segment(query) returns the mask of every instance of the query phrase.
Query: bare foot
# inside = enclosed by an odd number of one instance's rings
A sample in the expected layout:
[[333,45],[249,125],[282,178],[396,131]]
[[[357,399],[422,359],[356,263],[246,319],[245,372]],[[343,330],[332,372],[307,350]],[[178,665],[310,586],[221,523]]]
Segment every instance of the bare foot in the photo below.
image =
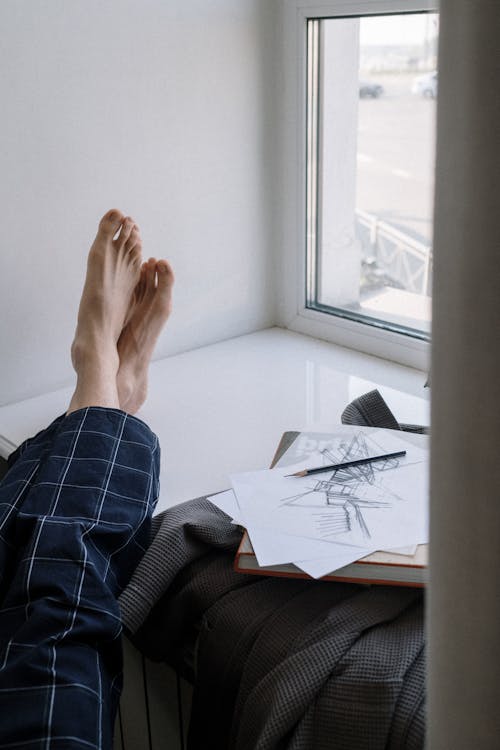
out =
[[86,406],[120,407],[116,381],[119,364],[117,342],[123,327],[132,296],[140,276],[141,258],[141,246],[138,228],[130,217],[124,217],[120,211],[113,209],[101,219],[97,234],[88,256],[87,273],[78,314],[78,323],[71,351],[73,365],[77,375],[77,385],[67,413]]
[[158,337],[166,322],[171,311],[174,274],[168,261],[151,258],[142,266],[140,279],[135,289],[134,300],[128,314],[125,326],[118,341],[118,351],[120,362],[117,378],[117,384],[120,407],[133,415],[144,402],[147,396],[148,372],[150,362]]

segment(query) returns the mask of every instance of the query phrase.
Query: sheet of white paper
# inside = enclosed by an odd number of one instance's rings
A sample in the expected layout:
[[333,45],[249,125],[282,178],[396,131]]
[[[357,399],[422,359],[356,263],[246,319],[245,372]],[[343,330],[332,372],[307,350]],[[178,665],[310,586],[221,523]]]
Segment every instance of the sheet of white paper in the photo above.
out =
[[[315,455],[321,455],[321,452],[329,447],[330,434],[320,433],[302,432],[280,458],[276,465],[283,466],[297,465],[298,468],[303,468],[306,462]],[[413,433],[401,433],[396,436],[404,443],[412,445],[427,453],[429,448],[429,436]],[[408,555],[414,555],[417,549],[418,544],[425,544],[428,540],[427,528],[422,539],[417,539],[415,544],[390,549],[378,550],[392,554]],[[380,430],[379,428],[367,427],[357,427],[363,434],[372,435]],[[343,431],[347,434],[353,431],[351,426],[343,425],[338,427],[339,434]],[[407,449],[403,444],[402,449]]]
[[[251,525],[249,535],[259,564],[266,566],[287,563],[291,562],[296,555],[303,559],[311,555],[323,556],[325,562],[320,565],[318,560],[313,561],[319,566],[313,570],[333,569],[330,565],[335,564],[337,560],[343,560],[347,557],[354,559],[370,554],[370,549],[362,550],[358,547],[339,546],[334,543],[283,534],[268,528]],[[233,519],[233,523],[240,525],[243,519],[238,518],[239,508],[233,490],[229,490],[210,497],[210,501]],[[411,555],[416,551],[416,545],[387,551],[397,554]],[[317,578],[326,573],[319,572],[317,576],[313,573],[309,573]],[[332,554],[332,547],[338,549],[338,554]]]
[[392,431],[379,430],[367,435],[355,427],[348,432],[343,430],[327,439],[309,455],[308,467],[401,450],[403,445],[408,454],[404,457],[301,478],[285,476],[295,467],[281,467],[271,470],[234,475],[230,479],[247,526],[252,523],[294,535],[366,548],[379,549],[415,544],[425,538],[427,526],[427,464],[425,451],[397,438]]
[[407,556],[414,555],[417,549],[418,544],[412,544],[414,545],[409,545],[402,547],[395,548],[383,550],[379,551],[391,554],[397,554]]
[[313,578],[319,578],[334,572],[339,569],[357,560],[359,558],[354,558],[346,553],[346,555],[329,558],[323,558],[310,560],[296,561],[294,564]]
[[227,514],[236,523],[240,523],[239,516],[239,508],[236,497],[232,489],[213,495],[208,498],[213,504]]
[[[368,554],[373,550],[362,550],[358,547],[353,548],[342,545],[336,555],[334,550],[340,546],[330,542],[323,542],[281,533],[269,528],[251,525],[248,531],[256,557],[260,565],[266,566],[287,563],[291,562],[295,555],[305,558],[311,555],[326,555],[328,559],[343,560],[347,557],[355,559]],[[233,490],[229,490],[210,497],[210,501],[232,518],[234,523],[241,524],[241,519],[238,519],[239,507]]]
[[[299,464],[301,468],[306,461],[315,454],[319,454],[329,446],[330,434],[311,432],[303,432],[293,442],[277,462],[276,466],[290,466],[290,464]],[[428,452],[429,446],[429,439],[428,435],[401,432],[396,436],[404,443],[409,444]],[[411,555],[415,554],[418,544],[427,543],[427,532],[422,540],[418,539],[415,544],[380,551],[392,554]],[[367,435],[372,435],[380,430],[379,428],[358,426],[356,429]],[[337,429],[339,434],[343,431],[347,434],[352,432],[353,427],[345,425],[339,425]]]
[[[334,572],[340,568],[353,562],[360,558],[353,558],[347,553],[342,557],[341,555],[330,558],[324,557],[312,560],[294,561],[294,564],[313,578],[319,578]],[[384,550],[392,554],[411,555],[415,553],[416,549],[416,545],[398,549],[398,551],[394,550]],[[366,554],[370,554],[376,550],[368,550]]]
[[353,561],[366,556],[375,551],[391,552],[391,554],[410,555],[415,554],[417,545],[413,545],[395,550],[375,550],[369,547],[363,549],[359,547],[344,545],[292,535],[284,534],[271,529],[250,524],[247,530],[256,556],[259,564],[265,566],[281,564],[292,562],[300,566],[300,560],[309,560],[311,555],[316,560],[324,559],[326,568],[331,565],[338,559],[342,560],[348,557]]
[[339,545],[334,542],[324,541],[281,533],[271,528],[250,523],[246,527],[256,556],[259,564],[265,566],[281,564],[324,556],[330,558],[339,556],[343,559],[344,555],[352,556],[352,559],[358,559],[369,554],[374,549],[356,547],[345,545]]

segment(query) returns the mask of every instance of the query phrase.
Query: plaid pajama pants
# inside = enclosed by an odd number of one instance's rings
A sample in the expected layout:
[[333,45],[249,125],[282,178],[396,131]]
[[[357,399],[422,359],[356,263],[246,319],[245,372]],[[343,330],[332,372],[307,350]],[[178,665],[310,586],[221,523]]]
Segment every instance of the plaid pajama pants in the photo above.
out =
[[117,599],[149,543],[151,517],[158,495],[159,447],[157,438],[143,422],[119,410],[92,407],[58,418],[45,430],[23,444],[9,459],[10,469],[0,485],[0,748],[50,749],[111,748],[114,720],[121,688],[121,622]]

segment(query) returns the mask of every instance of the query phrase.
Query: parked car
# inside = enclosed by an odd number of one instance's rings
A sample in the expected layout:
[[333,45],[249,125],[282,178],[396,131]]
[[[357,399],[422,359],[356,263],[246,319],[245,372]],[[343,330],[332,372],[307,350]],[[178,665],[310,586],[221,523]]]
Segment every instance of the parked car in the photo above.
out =
[[413,94],[418,94],[426,98],[436,98],[437,94],[437,87],[438,83],[437,76],[437,71],[433,71],[433,72],[425,74],[414,79],[411,90]]
[[359,81],[359,98],[377,98],[382,95],[383,91],[383,87],[377,83],[371,82],[367,82]]

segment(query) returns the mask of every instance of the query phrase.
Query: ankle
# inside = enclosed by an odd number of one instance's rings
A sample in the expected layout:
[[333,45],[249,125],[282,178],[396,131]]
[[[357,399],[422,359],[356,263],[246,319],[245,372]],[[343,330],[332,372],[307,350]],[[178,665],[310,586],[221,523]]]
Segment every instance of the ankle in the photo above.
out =
[[111,342],[103,341],[93,336],[86,335],[85,337],[76,335],[71,348],[71,359],[79,380],[94,376],[92,374],[99,374],[103,377],[109,377],[115,380],[119,367],[119,356],[115,345]]
[[109,408],[120,408],[116,379],[118,367],[118,356],[112,352],[107,356],[97,355],[95,351],[90,352],[79,345],[74,348],[74,364],[77,375],[77,384],[67,412],[68,414],[82,408],[94,406]]
[[147,398],[147,376],[145,372],[135,372],[133,368],[127,368],[120,366],[117,377],[117,386],[120,408],[129,413],[134,414],[140,408]]

